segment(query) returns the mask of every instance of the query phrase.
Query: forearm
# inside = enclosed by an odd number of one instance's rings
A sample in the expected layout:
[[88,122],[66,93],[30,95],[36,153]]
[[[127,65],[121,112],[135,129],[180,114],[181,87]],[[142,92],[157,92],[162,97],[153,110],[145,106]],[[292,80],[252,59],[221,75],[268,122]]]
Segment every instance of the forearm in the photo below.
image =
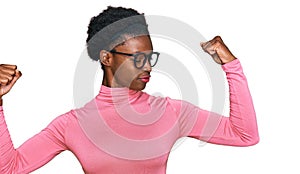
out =
[[256,115],[253,104],[251,95],[249,90],[247,81],[240,64],[239,60],[234,60],[234,61],[224,65],[222,67],[226,74],[229,86],[230,104],[230,117],[220,117],[220,122],[218,127],[213,137],[208,141],[215,143],[228,145],[245,146],[256,144],[259,140],[257,124],[256,119]]
[[0,173],[6,173],[8,170],[12,165],[9,165],[10,162],[14,160],[11,159],[14,159],[16,155],[16,152],[13,146],[10,135],[8,131],[4,116],[3,109],[1,105],[0,107]]
[[244,142],[248,142],[252,144],[256,144],[259,140],[258,130],[257,125],[256,115],[251,95],[248,87],[248,83],[241,66],[237,59],[230,67],[223,66],[224,71],[227,73],[227,77],[229,85],[230,93],[230,122],[235,130],[240,134],[240,136]]
[[[216,113],[201,109],[197,107],[189,105],[183,105],[186,111],[181,114],[183,119],[183,125],[188,125],[184,127],[183,135],[193,137],[205,141],[216,144],[228,145],[237,146],[247,146],[256,144],[259,140],[255,112],[253,105],[246,78],[243,73],[239,60],[235,60],[231,62],[222,66],[222,67],[226,74],[228,80],[230,97],[230,116],[226,117]],[[191,128],[188,127],[192,124]]]

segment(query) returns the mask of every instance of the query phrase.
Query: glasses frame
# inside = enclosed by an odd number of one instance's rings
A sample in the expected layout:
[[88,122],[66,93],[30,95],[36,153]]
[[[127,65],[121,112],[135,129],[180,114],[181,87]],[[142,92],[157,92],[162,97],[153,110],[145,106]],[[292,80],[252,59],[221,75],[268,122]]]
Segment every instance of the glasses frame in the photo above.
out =
[[[153,67],[157,64],[160,53],[158,52],[154,52],[152,51],[151,53],[147,54],[143,52],[133,53],[134,54],[129,53],[119,52],[115,50],[110,50],[112,51],[108,51],[114,54],[118,54],[122,55],[129,56],[133,57],[134,64],[137,69],[141,69],[145,66],[146,62],[146,61],[150,62],[150,58],[151,60],[153,54],[157,55],[156,61],[155,61],[153,65],[152,65],[149,63],[151,67]],[[140,55],[144,55],[145,59],[144,58],[142,66],[138,67],[137,64],[138,60],[137,62],[138,55],[139,57]]]

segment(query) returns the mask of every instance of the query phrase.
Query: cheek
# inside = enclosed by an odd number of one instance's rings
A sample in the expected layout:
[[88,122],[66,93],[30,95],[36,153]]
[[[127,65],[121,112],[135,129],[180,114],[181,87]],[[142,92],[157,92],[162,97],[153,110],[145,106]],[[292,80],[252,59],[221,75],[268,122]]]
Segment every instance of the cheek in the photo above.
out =
[[116,67],[114,67],[114,78],[118,81],[123,83],[121,84],[130,84],[137,76],[139,72],[139,70],[135,68],[132,61],[128,60],[129,61],[124,61],[121,63]]

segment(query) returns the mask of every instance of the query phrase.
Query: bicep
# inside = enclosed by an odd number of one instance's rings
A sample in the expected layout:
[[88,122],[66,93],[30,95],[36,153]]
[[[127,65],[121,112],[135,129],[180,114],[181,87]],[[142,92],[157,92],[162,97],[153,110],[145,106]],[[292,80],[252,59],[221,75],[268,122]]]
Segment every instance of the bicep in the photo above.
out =
[[54,120],[44,129],[39,133],[29,139],[16,149],[16,157],[13,165],[17,173],[28,173],[35,170],[44,165],[52,159],[57,155],[63,151],[67,149],[67,147],[64,142],[64,134],[66,126],[66,115],[61,115],[63,116],[58,117]]
[[189,133],[187,133],[187,136],[194,138],[211,143],[217,144],[228,145],[233,145],[238,146],[243,144],[243,142],[240,136],[240,134],[236,131],[234,127],[230,121],[230,118],[216,113],[200,109],[198,109],[198,112],[196,116],[190,116],[193,117],[197,117],[194,124]]
[[189,117],[196,117],[192,120],[194,120],[193,126],[191,127],[189,132],[186,132],[185,136],[194,138],[210,143],[223,145],[236,146],[247,146],[252,144],[252,140],[251,131],[252,130],[247,128],[247,123],[240,119],[236,119],[236,120],[231,117],[227,117],[220,114],[208,111],[198,108],[197,114],[188,116]]

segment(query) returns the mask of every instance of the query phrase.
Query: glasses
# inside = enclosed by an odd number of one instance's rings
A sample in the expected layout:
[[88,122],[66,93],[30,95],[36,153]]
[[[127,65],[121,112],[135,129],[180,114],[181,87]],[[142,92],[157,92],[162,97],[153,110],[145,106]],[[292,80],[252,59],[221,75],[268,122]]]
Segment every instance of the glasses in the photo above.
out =
[[133,59],[135,67],[138,69],[139,69],[143,68],[146,63],[147,60],[152,68],[153,67],[157,64],[158,58],[160,54],[159,52],[151,52],[148,54],[141,52],[132,54],[128,53],[118,52],[114,50],[112,50],[109,52],[116,54],[124,55],[129,56],[131,56],[135,59]]

